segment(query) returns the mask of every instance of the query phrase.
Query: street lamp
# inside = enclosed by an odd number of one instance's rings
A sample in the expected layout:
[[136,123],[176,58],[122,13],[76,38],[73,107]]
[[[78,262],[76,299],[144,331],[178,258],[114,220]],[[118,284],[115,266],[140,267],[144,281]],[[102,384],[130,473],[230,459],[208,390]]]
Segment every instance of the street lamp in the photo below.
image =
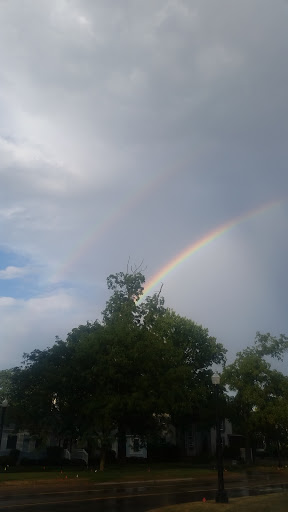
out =
[[2,438],[4,423],[5,415],[8,404],[8,402],[5,398],[1,405],[2,411],[1,415],[0,432],[0,449],[1,451]]
[[223,463],[223,453],[222,438],[220,430],[219,404],[220,375],[216,373],[211,376],[212,383],[215,387],[216,403],[216,452],[217,458],[218,480],[218,491],[216,495],[215,501],[218,503],[228,503],[228,497],[226,492],[224,488]]

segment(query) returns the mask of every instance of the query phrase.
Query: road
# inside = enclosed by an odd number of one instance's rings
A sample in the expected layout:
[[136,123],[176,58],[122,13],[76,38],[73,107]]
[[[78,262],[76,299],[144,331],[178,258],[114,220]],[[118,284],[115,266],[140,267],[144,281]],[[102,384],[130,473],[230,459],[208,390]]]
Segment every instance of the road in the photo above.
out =
[[[147,485],[143,484],[135,486],[119,485],[93,487],[81,490],[66,489],[50,492],[39,492],[39,490],[28,490],[16,493],[1,490],[0,497],[0,510],[32,512],[81,512],[85,511],[110,512],[144,512],[157,507],[193,501],[202,501],[203,497],[214,500],[216,489],[213,484],[204,481],[200,483],[191,481],[186,482],[160,483]],[[287,482],[279,481],[279,482],[263,480],[261,481],[257,478],[244,478],[236,482],[229,482],[226,486],[229,497],[268,492],[278,492],[287,488]]]

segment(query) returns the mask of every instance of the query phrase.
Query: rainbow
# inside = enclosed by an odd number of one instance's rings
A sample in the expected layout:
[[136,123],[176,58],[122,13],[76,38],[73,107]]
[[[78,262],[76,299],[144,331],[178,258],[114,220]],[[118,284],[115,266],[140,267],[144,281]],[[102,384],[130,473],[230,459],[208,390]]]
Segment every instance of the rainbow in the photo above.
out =
[[[84,257],[86,253],[92,250],[95,243],[116,224],[133,209],[136,208],[161,187],[171,180],[176,176],[179,180],[179,173],[189,171],[194,159],[189,158],[189,159],[184,158],[179,161],[167,164],[161,171],[155,173],[153,177],[143,183],[135,190],[125,197],[114,206],[109,205],[106,212],[100,212],[96,222],[90,232],[79,234],[79,239],[65,260],[57,264],[52,274],[49,279],[53,284],[58,283],[64,280],[70,270],[72,270],[74,265]],[[193,153],[195,158],[202,150],[194,148]]]
[[185,169],[188,163],[183,161],[165,168],[165,169],[154,176],[137,190],[132,193],[130,197],[126,197],[117,205],[113,208],[109,207],[107,214],[104,214],[98,221],[91,231],[92,232],[85,233],[80,242],[78,242],[73,251],[70,251],[69,258],[58,266],[49,280],[54,283],[62,281],[65,276],[82,257],[93,248],[94,243],[113,226],[119,222],[131,209],[135,208],[161,186],[171,179],[177,174]]
[[165,277],[191,256],[202,248],[206,246],[222,235],[241,223],[274,207],[284,202],[284,199],[278,199],[265,204],[244,214],[235,217],[227,222],[222,224],[214,229],[210,231],[201,238],[194,242],[183,250],[175,257],[173,258],[167,263],[157,272],[150,278],[144,287],[144,291],[138,302],[140,302],[147,296],[149,292],[159,284],[164,277]]

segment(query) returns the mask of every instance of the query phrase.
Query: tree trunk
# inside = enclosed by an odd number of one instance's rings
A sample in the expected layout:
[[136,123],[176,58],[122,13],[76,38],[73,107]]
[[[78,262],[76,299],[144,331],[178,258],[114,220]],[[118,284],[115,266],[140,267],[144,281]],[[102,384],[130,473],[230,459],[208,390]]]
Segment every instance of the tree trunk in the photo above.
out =
[[254,463],[254,456],[252,447],[250,437],[249,439],[249,435],[246,435],[245,455],[246,459],[246,463]]
[[119,424],[118,433],[118,461],[121,463],[125,463],[126,461],[126,430],[124,426],[120,425]]
[[182,459],[185,459],[186,455],[187,457],[185,442],[185,430],[183,426],[184,425],[176,425],[177,445],[179,448],[180,454]]
[[99,466],[100,471],[104,471],[105,464],[106,458],[106,449],[104,448],[102,448],[100,454],[100,468]]
[[278,463],[278,468],[280,468],[284,465],[282,463],[281,452],[281,446],[279,440],[277,440],[277,447]]

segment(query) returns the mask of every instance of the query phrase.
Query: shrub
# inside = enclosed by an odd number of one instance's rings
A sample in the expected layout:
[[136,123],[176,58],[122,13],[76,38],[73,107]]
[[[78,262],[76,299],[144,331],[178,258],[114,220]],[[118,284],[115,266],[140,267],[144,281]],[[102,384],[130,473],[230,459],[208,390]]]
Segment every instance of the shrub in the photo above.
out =
[[14,450],[11,450],[9,455],[6,455],[0,456],[0,466],[7,466],[7,465],[11,466],[15,466],[17,463],[19,458],[20,452],[20,451],[16,449],[12,449]]
[[175,462],[179,460],[181,456],[181,452],[179,447],[169,443],[161,443],[157,444],[152,444],[148,445],[148,456],[150,460],[161,462],[161,461],[166,462]]
[[67,461],[64,457],[64,449],[63,447],[55,446],[51,446],[47,447],[47,459],[46,464],[49,465],[55,465],[64,464],[62,463]]

